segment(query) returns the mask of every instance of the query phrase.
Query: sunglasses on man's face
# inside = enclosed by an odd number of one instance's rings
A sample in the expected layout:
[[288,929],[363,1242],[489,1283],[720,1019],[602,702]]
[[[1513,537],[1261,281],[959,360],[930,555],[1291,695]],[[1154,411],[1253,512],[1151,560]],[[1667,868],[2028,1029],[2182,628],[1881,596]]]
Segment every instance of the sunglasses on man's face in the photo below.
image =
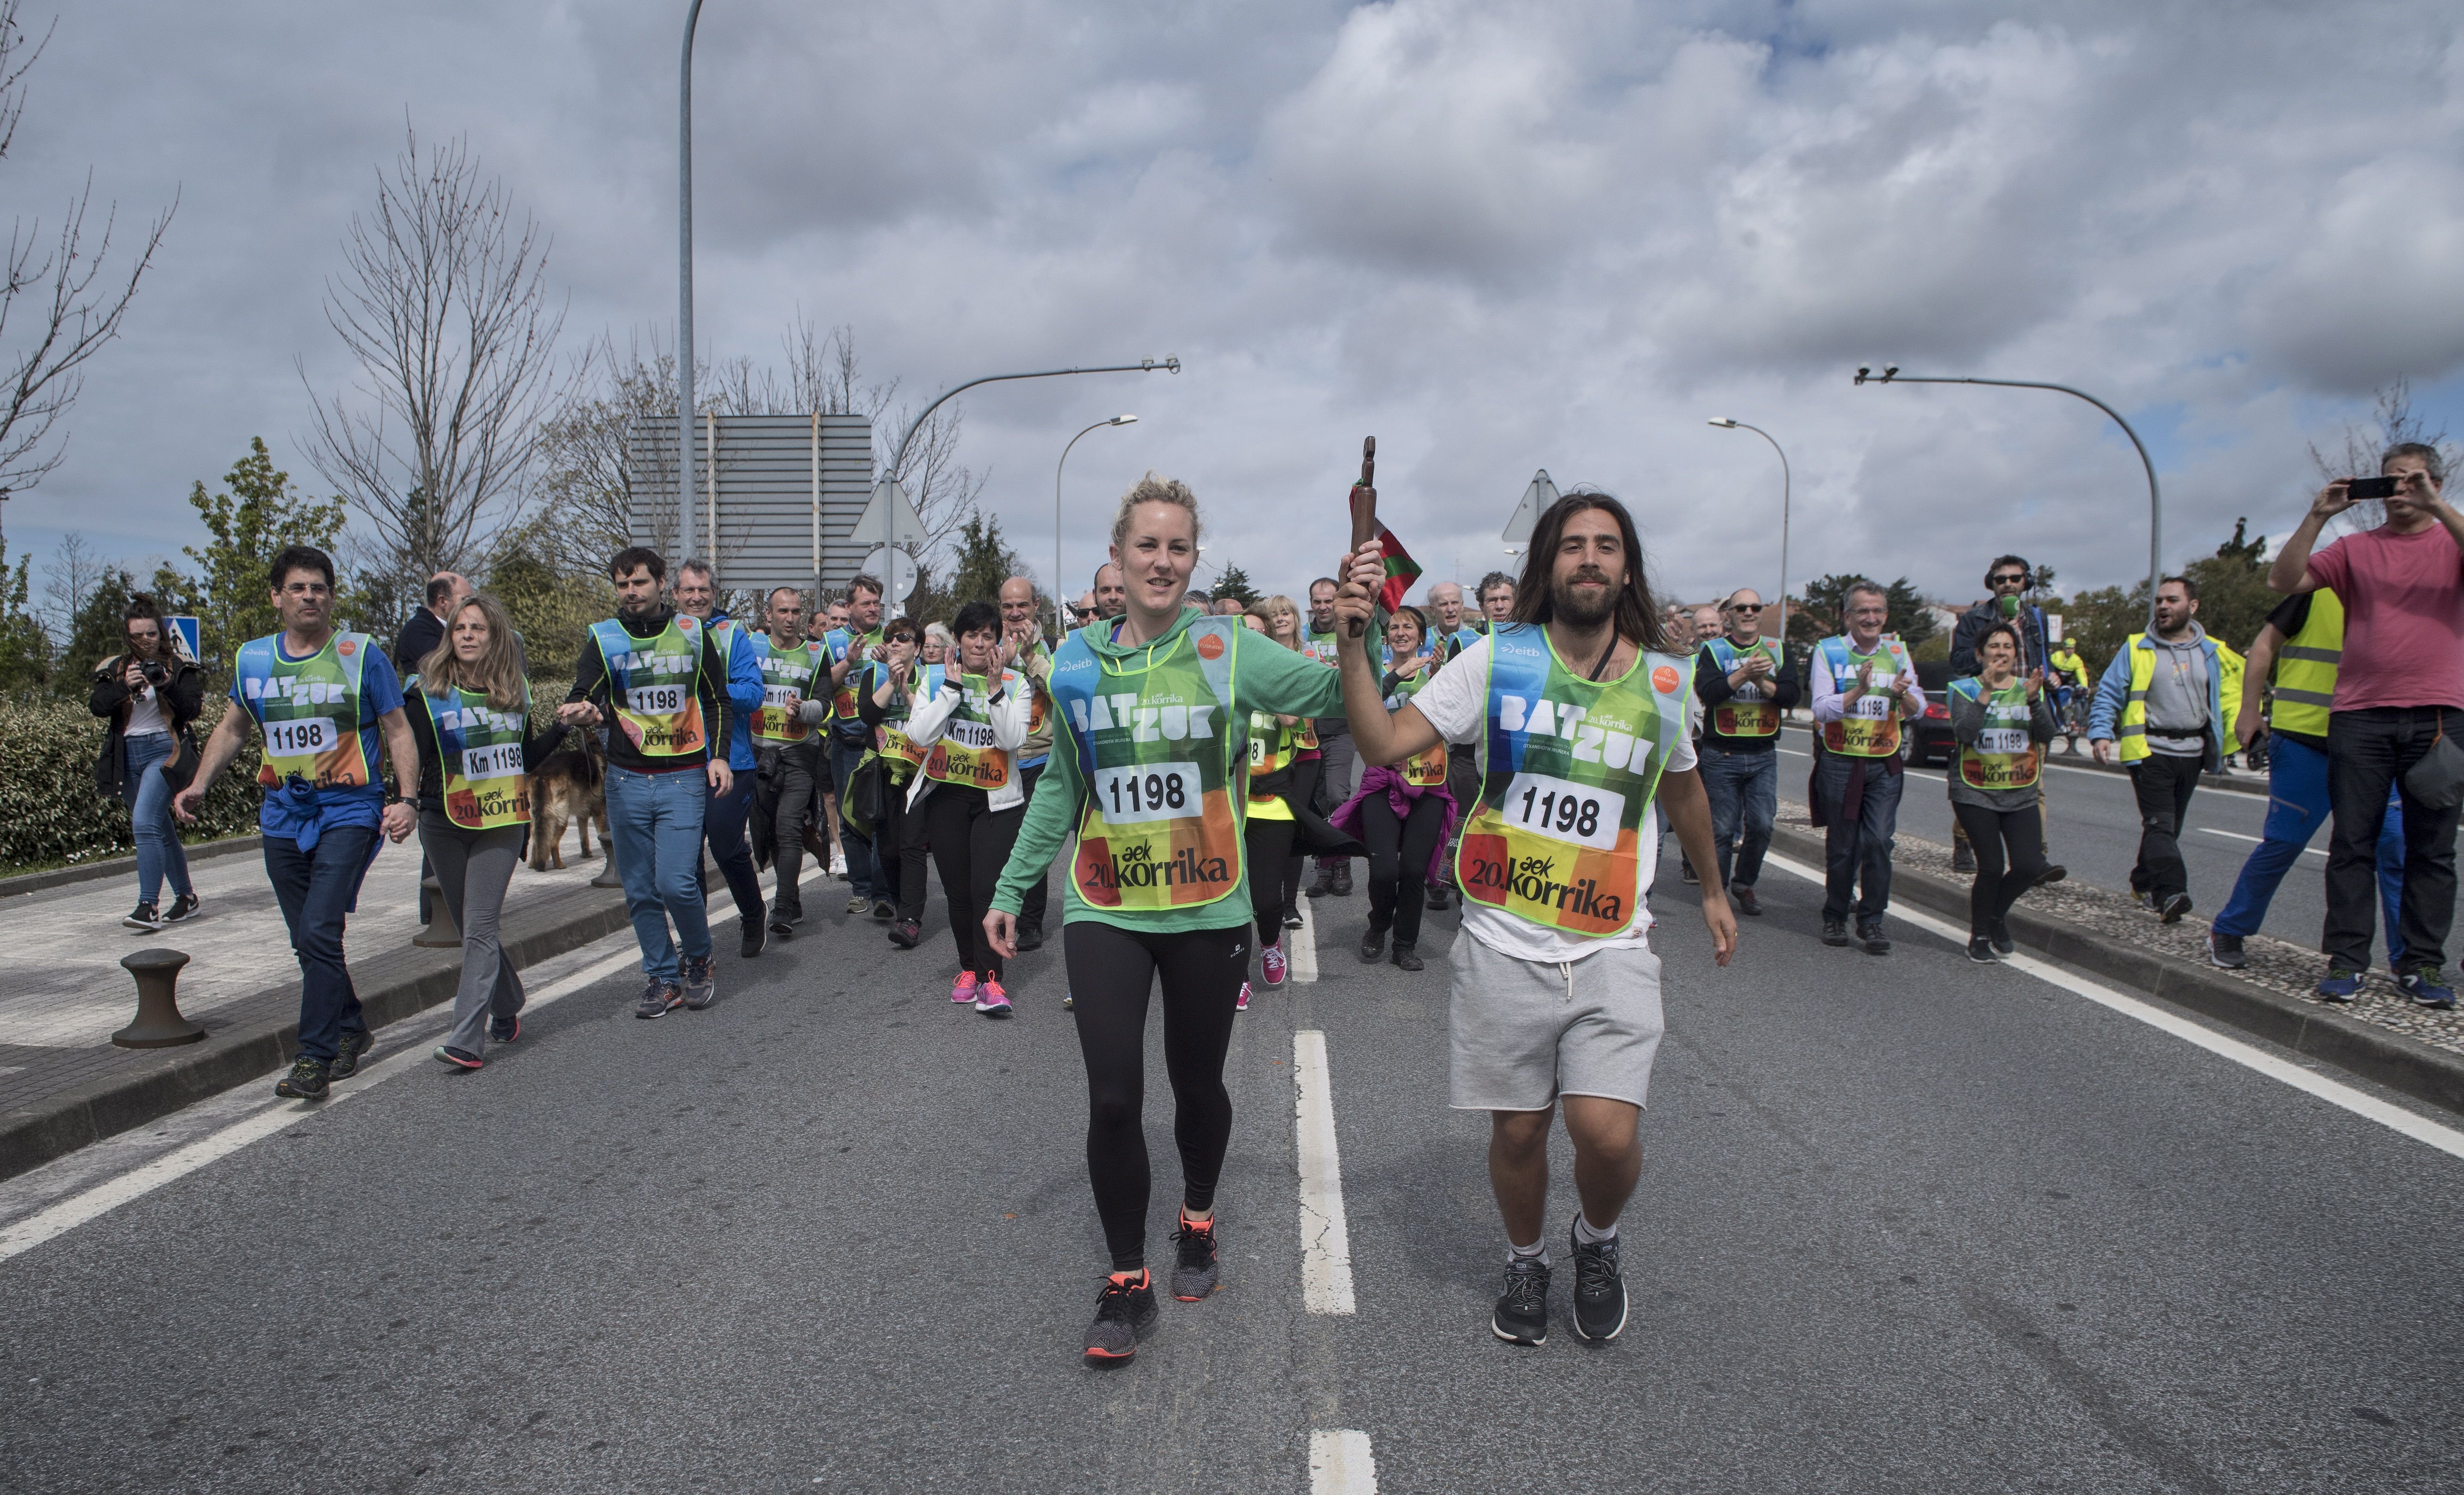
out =
[[1990,578],[1990,585],[2023,585],[2027,581],[2027,576],[2023,573],[2006,573]]
[[1737,604],[1730,606],[1731,612],[1759,614],[1764,608],[1764,605],[1758,604],[1747,605]]

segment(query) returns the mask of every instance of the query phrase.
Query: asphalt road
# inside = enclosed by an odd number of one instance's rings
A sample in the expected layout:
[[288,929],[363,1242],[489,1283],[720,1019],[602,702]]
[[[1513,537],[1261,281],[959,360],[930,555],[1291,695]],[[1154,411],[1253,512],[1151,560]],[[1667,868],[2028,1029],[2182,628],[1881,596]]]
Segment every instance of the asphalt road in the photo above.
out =
[[[1126,1368],[1089,1371],[1077,1354],[1105,1260],[1081,1164],[1084,1088],[1054,945],[1018,963],[1019,1018],[997,1024],[949,1003],[947,938],[902,955],[817,889],[804,936],[749,963],[722,955],[720,1004],[646,1023],[626,1015],[630,971],[575,982],[481,1072],[454,1073],[421,1057],[432,1034],[387,1032],[371,1073],[304,1119],[253,1088],[0,1186],[2,1484],[11,1490],[1310,1490],[1311,1433],[1365,1434],[1380,1490],[2450,1491],[2464,1484],[2461,1159],[2015,968],[1979,968],[1912,926],[1887,959],[1817,944],[1818,889],[1775,868],[1736,964],[1722,974],[1672,872],[1661,891],[1670,1028],[1643,1127],[1646,1164],[1622,1237],[1635,1314],[1620,1341],[1586,1347],[1564,1325],[1537,1351],[1500,1344],[1485,1326],[1505,1246],[1484,1179],[1485,1120],[1444,1108],[1445,914],[1432,918],[1419,977],[1353,958],[1365,897],[1320,903],[1322,979],[1263,996],[1240,1027],[1228,1068],[1239,1118],[1222,1197],[1225,1290],[1201,1306],[1166,1303],[1164,1328]],[[1304,1310],[1293,1071],[1296,1030],[1325,1035],[1356,1313]],[[1177,1178],[1158,1049],[1150,1044],[1158,1254]],[[624,960],[623,935],[536,973],[534,990]],[[1553,1218],[1572,1213],[1562,1146]]]
[[[2126,892],[2139,844],[2140,823],[2128,778],[2119,774],[2067,764],[2057,751],[2048,767],[2051,853],[2075,878]],[[2203,784],[2192,798],[2182,841],[2194,911],[2210,919],[2226,906],[2244,861],[2258,842],[2269,802],[2264,795],[2244,794]],[[2319,947],[2325,914],[2323,878],[2329,829],[2322,825],[2295,868],[2285,875],[2262,923],[2264,933],[2310,949]],[[1944,786],[1944,768],[1910,769],[1913,780],[1903,797],[1898,824],[1903,831],[1948,845],[1954,824]],[[1803,731],[1792,728],[1782,767],[1782,795],[1803,801],[1809,761]],[[2383,929],[2373,962],[2385,959]]]

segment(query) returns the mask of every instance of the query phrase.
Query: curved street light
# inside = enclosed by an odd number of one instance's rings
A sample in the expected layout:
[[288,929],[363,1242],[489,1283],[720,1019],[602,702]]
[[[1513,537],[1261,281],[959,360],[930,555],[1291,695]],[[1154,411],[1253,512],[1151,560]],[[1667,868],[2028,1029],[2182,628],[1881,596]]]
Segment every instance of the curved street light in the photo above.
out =
[[[1077,440],[1095,429],[1135,423],[1139,418],[1134,414],[1123,414],[1112,418],[1093,423],[1073,436],[1064,449],[1056,468],[1055,492],[1055,554],[1054,597],[1056,607],[1056,627],[1060,625],[1059,611],[1067,605],[1064,596],[1065,582],[1062,567],[1062,472],[1070,451]],[[1066,637],[1067,628],[1059,628]]]
[[1771,445],[1783,466],[1783,509],[1778,603],[1778,637],[1782,650],[1786,649],[1788,542],[1793,480],[1785,451],[1770,433],[1757,427],[1729,418],[1710,419],[1707,424],[1715,428],[1751,430]]
[[1881,374],[1874,374],[1868,365],[1858,367],[1853,383],[1859,387],[1870,381],[1879,384],[1958,384],[2041,389],[2064,393],[2093,405],[2112,419],[2130,440],[2143,464],[2148,483],[2150,502],[2148,633],[2155,632],[2155,597],[2163,578],[2161,542],[2162,521],[2161,488],[2148,452],[2133,428],[2114,407],[2085,391],[2061,384],[1970,377],[1932,377],[1901,375],[1898,365],[1886,365]]

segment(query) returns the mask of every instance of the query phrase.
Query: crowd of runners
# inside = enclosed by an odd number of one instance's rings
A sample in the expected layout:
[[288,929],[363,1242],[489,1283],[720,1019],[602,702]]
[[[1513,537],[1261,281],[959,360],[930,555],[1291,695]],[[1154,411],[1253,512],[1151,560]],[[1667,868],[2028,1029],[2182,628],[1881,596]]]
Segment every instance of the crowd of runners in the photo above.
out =
[[[582,734],[602,744],[610,842],[641,955],[643,1020],[716,1000],[707,865],[729,889],[746,958],[798,931],[803,854],[822,855],[892,947],[923,947],[929,859],[957,957],[950,1000],[993,1019],[1015,1012],[1008,962],[1045,942],[1055,874],[1067,986],[1033,997],[1071,1012],[1088,1075],[1088,1173],[1111,1258],[1084,1352],[1127,1359],[1160,1315],[1147,1254],[1151,1173],[1142,1124],[1147,1012],[1158,1004],[1182,1182],[1167,1289],[1194,1304],[1218,1286],[1217,1187],[1233,1125],[1223,1062],[1241,1012],[1291,978],[1290,933],[1358,907],[1357,957],[1420,972],[1428,913],[1451,912],[1448,1101],[1491,1116],[1488,1168],[1507,1247],[1492,1331],[1535,1346],[1551,1325],[1547,1140],[1559,1111],[1575,1154],[1578,1207],[1564,1225],[1574,1332],[1604,1341],[1626,1321],[1617,1228],[1639,1168],[1639,1124],[1664,1023],[1650,900],[1664,834],[1673,830],[1715,964],[1733,955],[1777,819],[1782,726],[1803,711],[1813,752],[1805,802],[1827,841],[1821,942],[1884,956],[1905,727],[1933,707],[1876,584],[1850,586],[1835,631],[1797,654],[1766,629],[1767,602],[1749,588],[1688,611],[1654,597],[1635,519],[1615,496],[1578,489],[1540,515],[1519,572],[1432,585],[1411,605],[1385,595],[1387,555],[1374,539],[1293,596],[1213,599],[1192,589],[1204,526],[1189,487],[1151,473],[1119,499],[1106,565],[1051,632],[1023,577],[942,623],[889,614],[879,582],[860,575],[823,611],[789,587],[767,594],[758,625],[719,613],[710,567],[629,547],[608,561],[618,610],[590,629],[566,700],[535,714],[513,624],[493,599],[440,577],[411,659],[332,626],[333,561],[295,545],[271,567],[281,631],[238,649],[226,712],[168,805],[182,819],[253,733],[261,735],[265,862],[303,972],[298,1056],[276,1093],[312,1100],[356,1070],[373,1042],[342,959],[343,918],[381,843],[417,835],[466,940],[463,976],[441,1061],[469,1069],[520,1032],[521,982],[497,943],[498,912],[530,825],[529,775]],[[2097,755],[2127,765],[2144,816],[2133,893],[2167,923],[2189,910],[2177,831],[2201,770],[2256,735],[2272,681],[2277,800],[2210,947],[2230,967],[2300,846],[2333,812],[2327,998],[2348,1000],[2368,964],[2373,897],[2385,886],[2391,961],[2414,1000],[2439,1005],[2464,756],[2447,784],[2422,770],[2463,700],[2414,701],[2387,670],[2363,672],[2384,698],[2346,713],[2354,633],[2394,637],[2387,579],[2464,589],[2436,453],[2398,450],[2388,525],[2311,552],[2319,525],[2350,502],[2332,486],[2275,565],[2286,597],[2237,679],[2196,622],[2196,588],[2172,577],[2095,688],[2086,730]],[[2079,655],[2023,601],[2028,562],[2006,555],[1986,570],[1991,594],[1954,629],[1947,709],[1957,753],[1947,789],[1974,872],[1968,956],[1987,963],[2013,951],[2009,913],[2026,890],[2063,875],[2045,854],[2044,752],[2068,727],[2057,692],[2087,689]],[[133,649],[97,686],[129,735],[150,681],[166,720],[195,715],[195,683]],[[162,855],[147,865],[195,915],[181,865]],[[160,772],[156,747],[126,747],[131,783]]]

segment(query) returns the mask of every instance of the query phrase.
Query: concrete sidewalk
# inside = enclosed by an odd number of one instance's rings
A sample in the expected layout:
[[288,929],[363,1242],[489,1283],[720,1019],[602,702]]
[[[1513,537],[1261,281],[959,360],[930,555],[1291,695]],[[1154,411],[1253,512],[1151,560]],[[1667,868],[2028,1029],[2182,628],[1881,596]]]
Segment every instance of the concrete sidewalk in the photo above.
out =
[[[129,931],[119,922],[136,903],[135,879],[91,881],[0,897],[0,924],[9,976],[0,985],[0,1177],[279,1066],[295,1046],[299,972],[259,855],[229,855],[195,861],[191,871],[203,906],[195,918],[161,932]],[[345,935],[354,982],[375,1026],[451,997],[460,951],[415,948],[420,854],[416,837],[383,850],[370,869]],[[596,855],[546,873],[517,868],[506,906],[506,944],[522,966],[622,925],[622,892],[588,887],[603,861]],[[120,958],[143,948],[173,948],[192,956],[177,985],[183,1013],[208,1029],[205,1040],[171,1049],[121,1050],[108,1041],[135,1013],[135,984]]]

